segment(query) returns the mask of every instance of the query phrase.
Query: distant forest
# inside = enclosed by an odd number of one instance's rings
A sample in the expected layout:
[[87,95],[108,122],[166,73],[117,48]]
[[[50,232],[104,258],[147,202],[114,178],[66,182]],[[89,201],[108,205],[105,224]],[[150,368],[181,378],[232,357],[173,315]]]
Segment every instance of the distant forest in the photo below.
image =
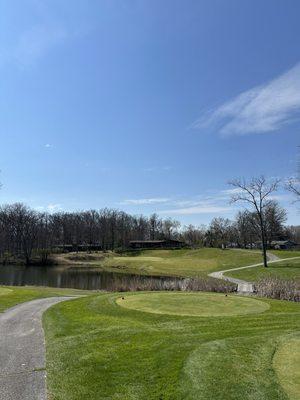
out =
[[[194,247],[202,246],[211,247],[240,247],[249,248],[256,242],[260,240],[259,225],[255,214],[248,211],[242,211],[238,213],[233,221],[225,218],[214,218],[208,226],[181,226],[178,221],[168,218],[162,219],[156,213],[148,217],[141,215],[130,215],[122,211],[111,209],[92,210],[76,212],[64,212],[50,213],[40,212],[20,203],[8,205],[0,207],[0,256],[3,263],[8,262],[12,258],[19,259],[29,265],[33,257],[40,257],[41,261],[45,261],[50,253],[57,250],[58,246],[69,245],[97,245],[100,249],[117,251],[127,248],[131,240],[179,239]],[[264,211],[264,220],[267,244],[274,240],[290,239],[300,244],[300,226],[285,226],[286,218],[286,212],[276,201],[272,201]]]

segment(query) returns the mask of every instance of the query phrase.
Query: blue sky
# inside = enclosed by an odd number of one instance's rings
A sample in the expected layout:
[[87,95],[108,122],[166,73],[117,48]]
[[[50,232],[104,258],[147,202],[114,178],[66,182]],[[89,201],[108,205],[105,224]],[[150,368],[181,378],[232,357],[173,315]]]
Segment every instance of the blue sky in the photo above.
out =
[[[1,203],[22,201],[38,209],[53,211],[108,207],[118,208],[135,214],[155,212],[178,219],[183,223],[206,224],[214,216],[233,217],[238,209],[229,204],[228,179],[261,175],[285,178],[296,174],[297,147],[300,136],[300,23],[300,1],[280,0],[213,0],[117,1],[7,0],[0,3],[0,65],[1,79],[0,102],[0,135]],[[289,211],[289,223],[300,224],[300,216],[288,193],[279,192],[276,197]]]

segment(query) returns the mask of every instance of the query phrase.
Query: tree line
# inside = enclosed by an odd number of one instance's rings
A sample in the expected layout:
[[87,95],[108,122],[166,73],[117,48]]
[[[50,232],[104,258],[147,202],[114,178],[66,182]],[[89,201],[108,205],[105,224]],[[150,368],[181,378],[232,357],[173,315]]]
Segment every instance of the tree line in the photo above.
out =
[[[192,225],[182,227],[178,221],[170,218],[160,218],[156,213],[148,217],[141,215],[131,215],[123,211],[112,209],[91,210],[76,212],[66,212],[48,213],[35,210],[21,203],[0,206],[0,258],[5,262],[12,257],[24,260],[25,264],[30,264],[32,257],[38,254],[43,261],[59,246],[71,245],[75,247],[82,245],[95,245],[104,250],[113,250],[127,248],[131,240],[179,239],[184,241],[191,246],[224,247],[239,247],[250,248],[260,240],[263,251],[266,265],[266,250],[273,240],[290,239],[300,244],[300,227],[285,227],[287,216],[286,211],[270,195],[277,190],[278,181],[269,182],[263,176],[247,182],[243,180],[237,180],[230,182],[234,189],[232,193],[232,202],[242,202],[251,206],[237,214],[233,222],[225,218],[214,218],[208,226],[196,227]],[[299,187],[290,182],[293,193],[299,194]]]
[[155,214],[149,217],[141,215],[134,216],[122,211],[111,209],[92,210],[76,212],[58,212],[52,214],[35,210],[21,203],[7,205],[0,207],[0,256],[6,259],[11,256],[22,259],[29,264],[33,255],[40,253],[41,255],[53,250],[59,246],[73,245],[75,247],[81,245],[97,245],[104,250],[114,250],[120,248],[126,248],[131,240],[164,239],[178,236],[179,223],[169,218],[161,219]]
[[[239,212],[233,222],[225,218],[214,218],[208,226],[196,227],[192,225],[181,227],[179,222],[170,218],[162,219],[156,213],[148,217],[142,215],[134,216],[122,211],[111,209],[93,210],[78,212],[59,212],[51,214],[37,211],[21,203],[7,205],[0,207],[0,254],[3,261],[12,256],[23,260],[29,265],[33,256],[45,257],[59,246],[73,245],[75,247],[81,245],[98,245],[104,250],[113,250],[127,248],[131,240],[145,240],[176,239],[184,241],[191,246],[222,247],[234,246],[248,248],[261,238],[258,218],[256,214],[247,210]],[[266,240],[269,245],[274,240],[289,238],[300,242],[300,227],[286,227],[284,224],[286,220],[286,211],[273,200],[264,211],[266,231]]]

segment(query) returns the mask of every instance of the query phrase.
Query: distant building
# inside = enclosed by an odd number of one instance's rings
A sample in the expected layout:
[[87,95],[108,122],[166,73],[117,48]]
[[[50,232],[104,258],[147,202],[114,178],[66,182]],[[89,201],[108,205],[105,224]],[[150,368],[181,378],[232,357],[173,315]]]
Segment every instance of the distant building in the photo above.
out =
[[147,240],[143,241],[139,240],[130,241],[129,246],[133,249],[165,249],[182,248],[187,246],[186,243],[178,240],[168,239],[164,240]]
[[[271,241],[267,246],[269,249],[282,250],[290,250],[298,248],[299,246],[298,244],[290,240],[273,240],[275,241]],[[262,249],[262,242],[259,241],[254,243],[254,248]]]
[[297,248],[298,244],[290,240],[279,240],[277,241],[272,241],[271,244],[271,248],[278,250],[285,250]]

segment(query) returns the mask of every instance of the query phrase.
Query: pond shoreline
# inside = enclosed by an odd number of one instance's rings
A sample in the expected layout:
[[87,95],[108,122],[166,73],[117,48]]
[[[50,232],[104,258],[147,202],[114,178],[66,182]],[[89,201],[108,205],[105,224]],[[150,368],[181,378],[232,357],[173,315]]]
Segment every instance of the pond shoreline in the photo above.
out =
[[0,285],[11,286],[38,286],[90,290],[124,291],[143,290],[203,290],[221,292],[230,292],[235,291],[235,286],[226,282],[217,280],[212,278],[189,278],[166,276],[162,275],[156,276],[137,274],[106,271],[93,267],[61,266],[40,267],[36,266],[2,266],[0,269]]

